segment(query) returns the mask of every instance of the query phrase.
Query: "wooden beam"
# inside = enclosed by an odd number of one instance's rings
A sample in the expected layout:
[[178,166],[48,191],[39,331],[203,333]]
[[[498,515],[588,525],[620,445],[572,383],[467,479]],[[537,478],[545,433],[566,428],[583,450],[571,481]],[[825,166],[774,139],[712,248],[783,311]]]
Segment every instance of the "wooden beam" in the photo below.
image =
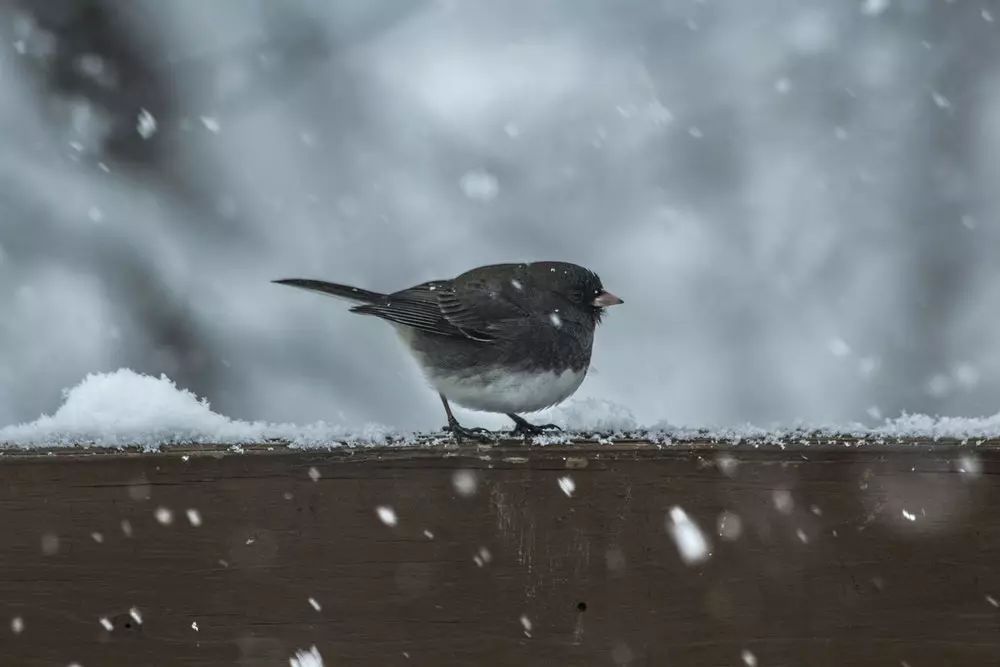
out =
[[[856,445],[850,437],[816,442],[773,442],[759,447],[699,442],[668,446],[639,442],[532,447],[505,442],[493,447],[338,448],[327,451],[271,448],[175,447],[158,452],[55,449],[50,452],[5,450],[0,458],[0,664],[24,667],[79,664],[84,667],[286,665],[296,650],[316,646],[328,667],[346,665],[839,665],[1000,665],[1000,443],[913,442]],[[671,508],[679,506],[707,537],[710,555],[686,565],[667,528]],[[8,625],[17,617],[23,626],[17,634]]]

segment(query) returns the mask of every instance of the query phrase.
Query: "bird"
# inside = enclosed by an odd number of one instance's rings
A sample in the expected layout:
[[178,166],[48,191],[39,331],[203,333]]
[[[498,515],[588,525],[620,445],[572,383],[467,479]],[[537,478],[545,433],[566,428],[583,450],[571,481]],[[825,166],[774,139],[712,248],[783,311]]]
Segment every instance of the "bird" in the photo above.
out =
[[559,427],[553,424],[535,425],[518,414],[537,411],[563,402],[579,388],[589,369],[595,330],[608,308],[624,301],[605,289],[596,272],[563,260],[485,265],[469,270],[452,279],[430,280],[396,292],[384,293],[321,280],[290,278],[271,281],[353,302],[350,312],[378,317],[394,326],[443,404],[448,422],[445,428],[459,443],[465,438],[486,440],[490,430],[462,426],[452,413],[451,402],[473,410],[506,414],[515,424],[512,435],[528,438]]

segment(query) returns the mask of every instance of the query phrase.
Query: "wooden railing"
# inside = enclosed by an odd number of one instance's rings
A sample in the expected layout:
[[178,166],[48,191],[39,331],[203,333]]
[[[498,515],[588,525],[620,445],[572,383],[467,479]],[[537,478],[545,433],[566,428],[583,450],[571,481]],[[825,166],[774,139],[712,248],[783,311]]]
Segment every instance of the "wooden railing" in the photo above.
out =
[[6,451],[0,459],[0,620],[11,625],[0,634],[0,664],[24,667],[79,664],[85,667],[287,665],[296,651],[315,647],[327,666],[608,665],[1000,665],[1000,444],[908,441],[876,445],[826,438],[757,446],[691,442],[666,446],[635,442],[528,447],[509,441],[490,447],[337,448],[327,451],[263,447],[173,447],[159,453],[99,450]]

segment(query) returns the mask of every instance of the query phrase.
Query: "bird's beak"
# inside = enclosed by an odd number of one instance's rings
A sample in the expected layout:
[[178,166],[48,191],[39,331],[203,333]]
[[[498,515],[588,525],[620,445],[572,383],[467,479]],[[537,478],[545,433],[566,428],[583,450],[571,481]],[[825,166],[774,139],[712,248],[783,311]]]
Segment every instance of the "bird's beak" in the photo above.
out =
[[623,300],[610,292],[604,291],[594,298],[592,305],[596,307],[601,307],[601,308],[615,305],[622,304]]

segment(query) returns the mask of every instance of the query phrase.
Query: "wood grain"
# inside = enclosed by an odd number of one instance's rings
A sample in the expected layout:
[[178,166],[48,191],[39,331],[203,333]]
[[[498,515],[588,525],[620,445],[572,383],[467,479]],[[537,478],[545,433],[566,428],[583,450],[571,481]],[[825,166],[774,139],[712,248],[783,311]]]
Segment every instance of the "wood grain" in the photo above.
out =
[[[1000,451],[995,444],[811,445],[752,447],[689,443],[662,448],[642,443],[532,447],[504,443],[495,448],[337,449],[326,452],[257,449],[240,454],[217,448],[176,448],[163,453],[7,453],[0,457],[0,664],[19,666],[285,666],[293,652],[315,645],[329,666],[606,665],[744,665],[749,652],[761,667],[780,665],[995,665],[1000,656]],[[712,554],[701,563],[686,565],[665,527],[673,506],[682,507],[709,539]],[[475,492],[464,497],[453,484],[459,470],[475,479]],[[399,524],[388,527],[375,515],[378,505],[393,508]],[[156,520],[159,507],[173,512],[169,526]],[[558,484],[566,476],[576,485],[571,497]],[[197,510],[203,525],[191,526],[186,510]],[[725,511],[728,540],[719,535],[718,521]],[[24,620],[19,635],[8,626],[14,616]],[[141,625],[128,614],[133,606],[141,613]]]

